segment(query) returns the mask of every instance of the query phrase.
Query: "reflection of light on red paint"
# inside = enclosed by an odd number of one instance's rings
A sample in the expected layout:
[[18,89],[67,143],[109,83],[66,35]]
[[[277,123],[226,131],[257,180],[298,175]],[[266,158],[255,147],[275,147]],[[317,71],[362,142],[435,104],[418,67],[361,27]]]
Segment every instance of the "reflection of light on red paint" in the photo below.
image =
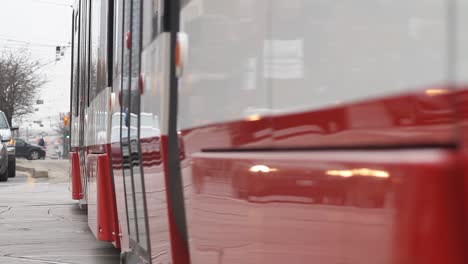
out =
[[332,176],[338,176],[348,178],[346,177],[359,176],[365,176],[381,178],[387,178],[390,176],[388,172],[380,170],[376,170],[365,168],[358,168],[360,169],[342,170],[328,170],[327,169],[326,174]]
[[425,90],[426,95],[431,96],[441,95],[449,93],[449,90],[447,89],[429,89]]
[[257,121],[261,119],[261,116],[258,114],[252,114],[254,115],[249,115],[246,119],[249,121]]
[[263,165],[256,165],[252,166],[249,170],[249,171],[254,172],[260,172],[269,173],[267,172],[277,171],[277,169],[268,167],[269,166]]

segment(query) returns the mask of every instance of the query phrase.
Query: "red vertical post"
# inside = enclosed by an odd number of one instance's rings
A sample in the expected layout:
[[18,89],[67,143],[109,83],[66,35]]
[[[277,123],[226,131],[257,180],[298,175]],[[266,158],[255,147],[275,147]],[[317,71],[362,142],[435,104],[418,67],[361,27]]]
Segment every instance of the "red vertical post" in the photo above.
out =
[[117,247],[119,246],[118,227],[116,208],[115,196],[112,179],[110,171],[110,165],[108,155],[99,155],[97,162],[97,211],[98,239],[102,241],[115,242]]
[[83,193],[81,175],[80,168],[79,153],[77,152],[72,152],[70,153],[71,159],[71,165],[72,169],[71,173],[72,179],[72,199],[77,200],[79,200],[83,198]]

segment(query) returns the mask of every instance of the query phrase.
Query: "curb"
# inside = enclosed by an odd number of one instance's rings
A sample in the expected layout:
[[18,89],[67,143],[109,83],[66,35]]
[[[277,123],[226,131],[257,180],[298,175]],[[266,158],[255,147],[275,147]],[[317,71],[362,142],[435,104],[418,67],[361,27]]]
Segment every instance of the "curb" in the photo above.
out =
[[31,174],[32,178],[48,178],[48,171],[37,171],[33,168],[31,168],[20,166],[17,165],[16,168],[17,171],[25,172]]

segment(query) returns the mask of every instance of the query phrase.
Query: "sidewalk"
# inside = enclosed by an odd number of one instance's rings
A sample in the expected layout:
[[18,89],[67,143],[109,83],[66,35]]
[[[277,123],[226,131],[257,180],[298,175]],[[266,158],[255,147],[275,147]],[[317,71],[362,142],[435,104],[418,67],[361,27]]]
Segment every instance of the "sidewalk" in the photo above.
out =
[[[18,171],[30,172],[30,170],[35,170],[37,178],[49,178],[49,182],[56,183],[64,183],[69,181],[69,160],[48,160],[50,159],[42,160],[30,160],[19,158],[17,158],[16,165]],[[36,177],[33,175],[34,179]]]
[[48,179],[41,178],[37,179],[32,177],[26,173],[18,171],[16,178],[10,178],[8,182],[0,183],[0,235],[0,264],[14,264],[37,263],[60,264],[119,264],[119,252],[110,243],[98,242],[91,233],[87,225],[87,217],[85,212],[78,209],[75,201],[71,200],[71,196],[68,190],[68,180],[67,169],[61,161],[46,161],[26,161],[28,165],[32,165],[36,168],[41,169],[45,168],[49,170],[52,177]]

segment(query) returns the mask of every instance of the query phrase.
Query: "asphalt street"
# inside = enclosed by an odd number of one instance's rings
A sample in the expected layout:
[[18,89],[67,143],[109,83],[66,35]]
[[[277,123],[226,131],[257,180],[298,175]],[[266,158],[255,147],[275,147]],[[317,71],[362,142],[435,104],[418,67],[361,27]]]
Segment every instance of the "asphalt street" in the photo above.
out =
[[76,202],[72,200],[69,190],[68,179],[64,168],[63,172],[56,173],[54,179],[36,179],[25,173],[18,172],[16,177],[0,183],[0,264],[17,264],[36,263],[59,264],[119,264],[119,252],[109,243],[100,242],[95,239],[88,227],[86,213],[78,208]]

